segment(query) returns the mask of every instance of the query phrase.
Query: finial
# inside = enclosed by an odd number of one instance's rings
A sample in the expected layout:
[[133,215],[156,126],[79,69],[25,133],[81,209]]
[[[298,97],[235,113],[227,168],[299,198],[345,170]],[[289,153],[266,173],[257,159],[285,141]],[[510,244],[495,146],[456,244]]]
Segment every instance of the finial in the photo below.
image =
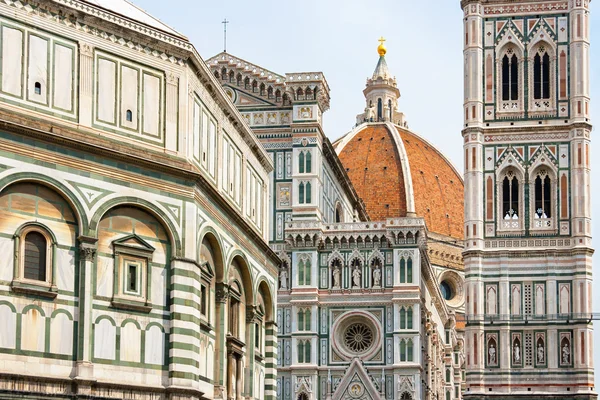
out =
[[377,49],[379,55],[384,57],[387,51],[386,47],[383,43],[387,40],[382,37],[381,36],[378,40],[380,43]]

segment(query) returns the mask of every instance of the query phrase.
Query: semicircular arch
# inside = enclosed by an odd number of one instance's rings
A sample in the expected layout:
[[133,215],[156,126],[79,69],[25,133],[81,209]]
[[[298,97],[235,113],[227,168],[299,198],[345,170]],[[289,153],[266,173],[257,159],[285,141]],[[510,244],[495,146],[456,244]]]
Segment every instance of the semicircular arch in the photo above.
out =
[[91,235],[95,237],[97,236],[97,231],[101,218],[110,210],[122,206],[130,206],[139,208],[148,212],[160,221],[165,229],[173,246],[175,247],[175,255],[181,255],[182,251],[182,245],[177,228],[164,211],[154,204],[146,200],[135,197],[119,197],[108,200],[99,207],[90,221],[89,230]]
[[71,207],[77,219],[78,227],[80,234],[87,234],[89,226],[86,212],[75,194],[64,184],[56,179],[49,176],[33,172],[16,172],[18,173],[11,174],[0,179],[0,193],[7,187],[13,184],[23,182],[31,182],[43,185],[57,192],[60,196],[64,198]]

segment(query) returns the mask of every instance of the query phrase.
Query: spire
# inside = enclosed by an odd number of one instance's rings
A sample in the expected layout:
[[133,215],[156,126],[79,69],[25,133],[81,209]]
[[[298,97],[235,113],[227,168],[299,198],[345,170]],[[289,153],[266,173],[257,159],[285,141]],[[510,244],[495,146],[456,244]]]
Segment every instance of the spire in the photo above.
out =
[[373,81],[380,77],[383,79],[387,79],[390,75],[385,58],[386,52],[387,54],[387,49],[384,43],[386,39],[380,37],[379,41],[379,45],[377,49],[378,53],[380,57],[372,77]]

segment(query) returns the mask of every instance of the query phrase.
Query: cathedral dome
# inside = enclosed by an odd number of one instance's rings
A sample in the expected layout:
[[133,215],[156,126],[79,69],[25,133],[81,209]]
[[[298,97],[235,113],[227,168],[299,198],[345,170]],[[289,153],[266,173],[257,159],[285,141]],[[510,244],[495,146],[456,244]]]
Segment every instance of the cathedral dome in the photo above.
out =
[[458,239],[463,239],[464,207],[464,188],[463,179],[448,159],[438,150],[424,139],[409,130],[388,122],[363,123],[334,143],[338,155],[359,195],[363,200],[371,220],[383,220],[394,217],[417,216],[425,219],[428,231]]

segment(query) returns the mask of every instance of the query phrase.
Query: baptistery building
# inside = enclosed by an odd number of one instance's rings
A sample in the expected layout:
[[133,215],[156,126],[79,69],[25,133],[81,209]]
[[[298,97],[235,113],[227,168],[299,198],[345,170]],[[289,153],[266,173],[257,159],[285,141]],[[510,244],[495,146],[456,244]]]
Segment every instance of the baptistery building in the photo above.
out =
[[274,398],[276,382],[276,296],[279,259],[268,245],[268,199],[272,161],[187,38],[124,0],[61,1],[11,0],[0,3],[0,306],[0,399],[137,399],[142,400]]
[[358,117],[354,129],[332,144],[323,130],[322,117],[329,107],[330,89],[322,72],[297,72],[281,75],[225,52],[207,60],[208,65],[267,151],[274,165],[269,196],[269,242],[282,260],[279,272],[277,319],[277,399],[285,400],[461,398],[464,362],[463,349],[464,278],[462,257],[463,203],[463,179],[452,164],[432,145],[408,128],[403,114],[398,109],[399,89],[386,64],[386,47],[381,42],[375,69],[364,90],[366,108]]

